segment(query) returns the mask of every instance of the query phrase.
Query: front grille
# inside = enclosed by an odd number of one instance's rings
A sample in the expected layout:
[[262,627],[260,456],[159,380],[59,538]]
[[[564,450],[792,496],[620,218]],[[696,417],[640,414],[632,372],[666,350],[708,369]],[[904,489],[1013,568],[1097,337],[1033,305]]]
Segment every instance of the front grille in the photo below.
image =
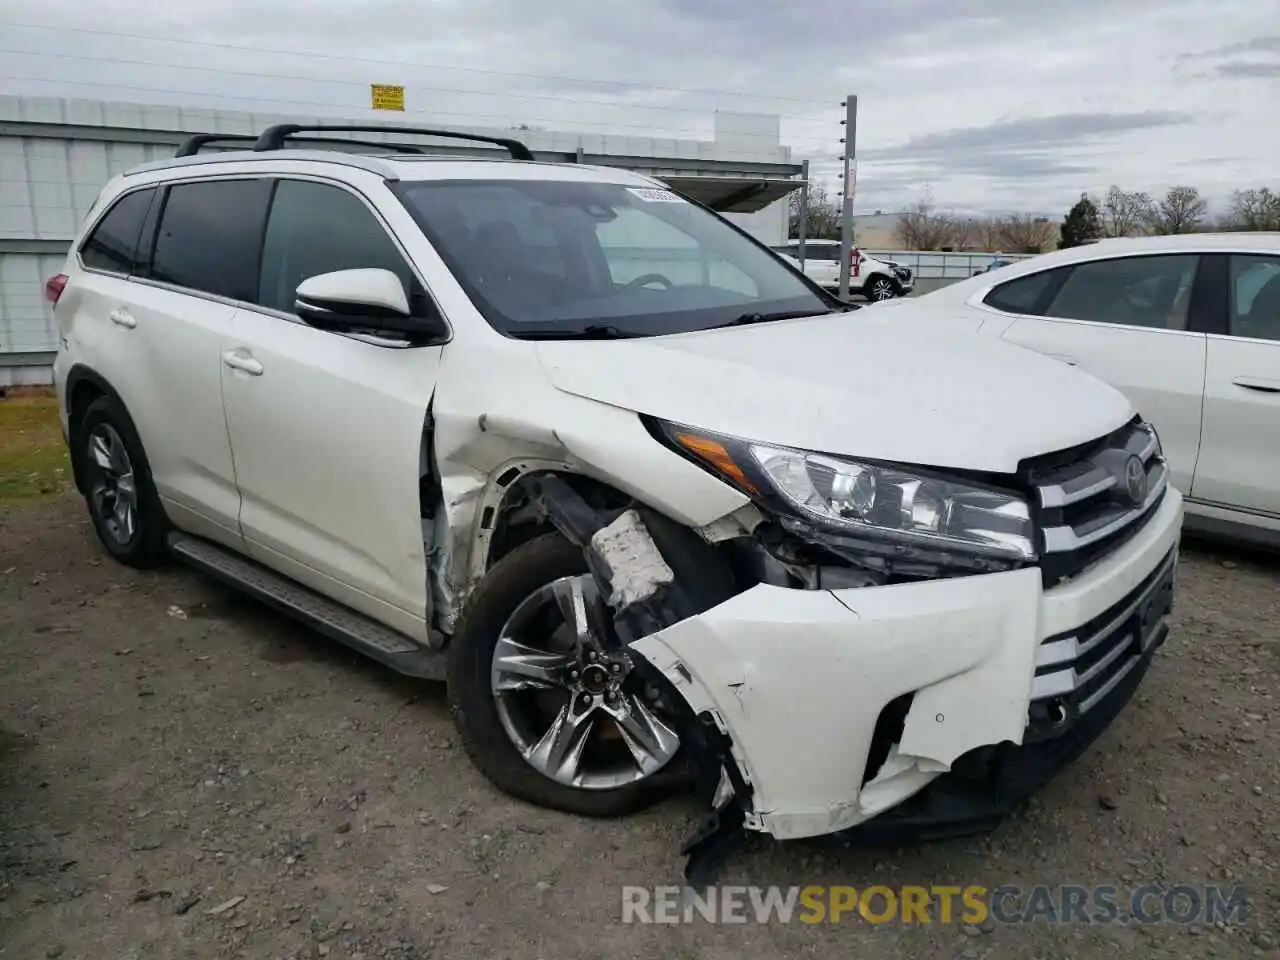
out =
[[1099,703],[1162,641],[1167,630],[1165,618],[1172,608],[1175,574],[1178,555],[1175,546],[1152,573],[1112,608],[1070,632],[1043,640],[1037,651],[1028,722],[1028,740],[1059,735]]
[[1030,489],[1039,536],[1043,582],[1048,588],[1081,573],[1135,535],[1154,515],[1165,494],[1168,482],[1168,468],[1155,431],[1138,418],[1119,430],[1091,444],[1028,461],[1021,467],[1022,480]]
[[901,267],[895,267],[894,270],[899,279],[905,282],[911,280],[913,274],[909,268]]

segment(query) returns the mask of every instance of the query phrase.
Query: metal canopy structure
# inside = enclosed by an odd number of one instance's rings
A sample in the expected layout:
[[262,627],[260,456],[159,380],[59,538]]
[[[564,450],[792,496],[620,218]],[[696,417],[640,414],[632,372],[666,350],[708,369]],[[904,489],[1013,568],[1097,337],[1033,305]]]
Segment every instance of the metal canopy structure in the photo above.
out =
[[719,212],[742,213],[755,213],[804,186],[805,180],[777,177],[737,176],[699,176],[657,175],[674,190]]

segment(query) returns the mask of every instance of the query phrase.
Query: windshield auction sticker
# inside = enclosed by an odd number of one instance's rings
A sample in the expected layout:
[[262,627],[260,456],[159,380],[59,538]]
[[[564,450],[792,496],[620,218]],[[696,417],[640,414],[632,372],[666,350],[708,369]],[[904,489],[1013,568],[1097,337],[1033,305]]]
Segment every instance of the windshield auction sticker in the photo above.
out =
[[684,203],[683,198],[670,191],[657,188],[627,188],[629,193],[642,201],[654,203]]

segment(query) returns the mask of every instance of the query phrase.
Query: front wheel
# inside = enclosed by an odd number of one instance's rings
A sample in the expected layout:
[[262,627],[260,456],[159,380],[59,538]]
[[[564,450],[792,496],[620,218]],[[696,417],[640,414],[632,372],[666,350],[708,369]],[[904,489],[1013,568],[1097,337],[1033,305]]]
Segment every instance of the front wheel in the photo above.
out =
[[895,296],[894,286],[890,280],[883,276],[878,276],[871,279],[866,285],[866,296],[869,301],[883,301],[891,299]]
[[501,560],[478,585],[452,641],[449,688],[452,711],[468,755],[483,774],[502,791],[531,803],[580,815],[613,817],[641,809],[677,787],[682,779],[673,761],[681,747],[660,692],[632,671],[629,653],[600,650],[595,641],[608,613],[580,550],[556,533],[523,544]]

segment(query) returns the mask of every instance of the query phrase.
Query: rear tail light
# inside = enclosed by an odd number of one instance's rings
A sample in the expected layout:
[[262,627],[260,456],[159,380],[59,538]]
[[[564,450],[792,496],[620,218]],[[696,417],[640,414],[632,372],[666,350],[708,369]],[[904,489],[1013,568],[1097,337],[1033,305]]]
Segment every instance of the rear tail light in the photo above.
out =
[[44,292],[45,298],[51,305],[56,305],[65,288],[68,279],[67,275],[59,274],[49,278],[45,283]]

